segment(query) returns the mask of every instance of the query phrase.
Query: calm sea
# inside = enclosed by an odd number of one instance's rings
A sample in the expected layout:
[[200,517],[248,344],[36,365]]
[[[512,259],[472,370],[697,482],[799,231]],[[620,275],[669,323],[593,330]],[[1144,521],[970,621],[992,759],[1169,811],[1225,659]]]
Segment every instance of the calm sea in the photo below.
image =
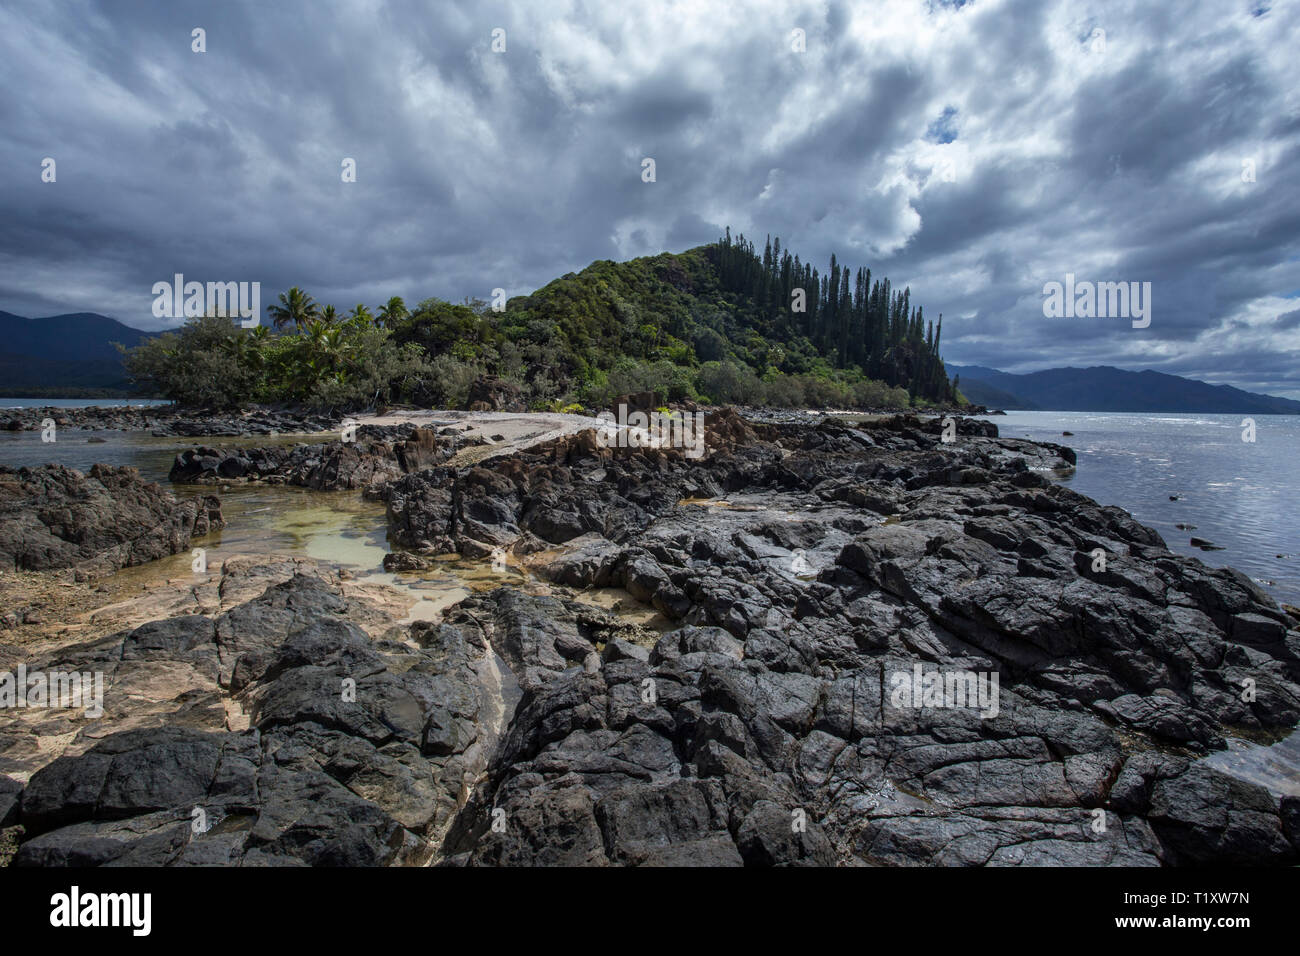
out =
[[[1300,416],[1254,415],[1255,441],[1243,441],[1245,415],[1193,414],[1051,412],[1010,412],[1005,416],[989,416],[1004,437],[1024,437],[1069,445],[1079,454],[1077,470],[1065,483],[1103,504],[1118,505],[1161,534],[1172,551],[1196,557],[1212,566],[1232,565],[1250,576],[1277,600],[1300,606],[1300,475],[1296,468],[1300,442]],[[1189,545],[1192,536],[1208,540],[1224,550],[1207,552]],[[1177,524],[1194,526],[1195,530],[1178,529]]]
[[109,398],[87,399],[23,398],[0,397],[0,409],[44,407],[79,408],[95,406],[102,407],[154,406],[171,404],[169,400],[136,398],[118,399]]

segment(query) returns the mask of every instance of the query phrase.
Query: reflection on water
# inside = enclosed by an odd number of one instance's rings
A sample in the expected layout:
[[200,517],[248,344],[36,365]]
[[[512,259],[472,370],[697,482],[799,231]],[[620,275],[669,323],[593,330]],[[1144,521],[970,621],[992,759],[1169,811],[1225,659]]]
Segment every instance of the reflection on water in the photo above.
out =
[[1229,737],[1227,750],[1215,753],[1205,759],[1208,764],[1234,776],[1263,786],[1280,796],[1300,796],[1300,734],[1294,733],[1282,741],[1266,746]]
[[[13,467],[54,463],[87,471],[95,463],[138,467],[142,476],[171,487],[178,496],[219,493],[226,527],[193,542],[207,551],[210,564],[232,556],[277,553],[308,557],[345,568],[357,575],[406,590],[414,603],[408,620],[435,618],[441,611],[473,591],[501,585],[504,579],[492,571],[490,561],[470,562],[455,556],[432,571],[396,574],[383,572],[382,561],[389,548],[384,503],[364,500],[359,491],[316,491],[299,487],[235,482],[219,485],[170,485],[166,478],[177,453],[198,444],[218,448],[285,446],[319,442],[322,436],[304,435],[257,436],[238,438],[162,438],[136,433],[63,429],[54,443],[42,443],[39,432],[0,432],[0,463]],[[140,578],[142,584],[188,571],[192,556],[185,553],[118,573]],[[518,570],[512,570],[515,581],[523,580]]]
[[[1295,469],[1295,450],[1300,444],[1300,416],[1255,415],[1255,442],[1243,442],[1243,415],[1058,412],[1015,412],[989,418],[1005,437],[1049,441],[1070,445],[1078,454],[1077,470],[1061,480],[1077,491],[1105,504],[1118,505],[1161,534],[1171,550],[1217,567],[1232,566],[1246,573],[1277,601],[1300,605],[1300,516],[1295,507],[1299,482]],[[1208,540],[1224,550],[1206,552],[1189,544],[1192,536]]]
[[[226,527],[205,537],[202,546],[224,555],[275,552],[293,554],[342,565],[362,572],[378,570],[388,549],[384,503],[364,500],[358,492],[324,492],[282,485],[236,484],[219,488]],[[211,485],[175,485],[177,495],[212,492]]]
[[503,586],[517,587],[526,591],[547,590],[529,574],[517,567],[510,566],[503,572],[495,571],[490,558],[475,562],[454,554],[442,556],[429,570],[396,573],[380,572],[373,578],[406,591],[417,599],[403,623],[421,620],[437,620],[444,610],[475,592],[489,590]]
[[219,485],[171,485],[166,478],[177,453],[198,444],[218,448],[289,446],[321,441],[321,436],[305,435],[254,436],[239,438],[165,438],[130,432],[61,429],[53,443],[41,442],[40,432],[0,432],[0,464],[16,467],[55,463],[86,471],[95,463],[136,466],[142,476],[172,488],[178,496],[216,492],[222,499],[226,527],[194,543],[209,550],[211,559],[220,560],[222,556],[276,552],[305,556],[349,567],[363,573],[379,570],[387,548],[384,504],[364,500],[358,492],[322,492],[290,486],[235,483]]

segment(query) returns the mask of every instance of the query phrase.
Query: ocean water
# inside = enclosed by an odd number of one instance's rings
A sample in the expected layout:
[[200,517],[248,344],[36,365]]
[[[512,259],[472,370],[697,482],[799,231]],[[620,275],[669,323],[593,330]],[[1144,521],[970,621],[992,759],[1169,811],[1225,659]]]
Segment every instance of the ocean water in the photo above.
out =
[[[1158,532],[1174,552],[1194,556],[1211,566],[1233,566],[1250,576],[1278,601],[1300,605],[1300,473],[1296,469],[1300,443],[1300,416],[1250,415],[1255,425],[1254,442],[1243,441],[1245,416],[1216,414],[1043,412],[988,416],[1004,437],[1029,438],[1068,445],[1078,453],[1077,470],[1063,482],[1103,504],[1118,505]],[[1204,551],[1189,544],[1193,536],[1207,540],[1224,550]],[[1179,524],[1194,526],[1195,530],[1179,529]]]
[[0,397],[0,410],[7,409],[50,407],[66,408],[105,407],[113,408],[170,405],[170,400],[135,398],[118,399],[110,398],[86,399],[27,398]]

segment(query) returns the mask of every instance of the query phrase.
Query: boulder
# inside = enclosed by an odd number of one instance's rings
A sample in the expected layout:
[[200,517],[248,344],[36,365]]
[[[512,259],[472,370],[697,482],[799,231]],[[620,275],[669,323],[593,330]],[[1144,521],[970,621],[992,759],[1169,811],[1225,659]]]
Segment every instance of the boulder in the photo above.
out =
[[0,466],[0,568],[35,570],[81,567],[108,570],[139,564],[189,549],[191,540],[223,526],[220,499],[212,494],[177,498],[158,484],[141,479],[137,469],[96,464],[86,473],[58,465],[16,469]]
[[467,394],[466,409],[472,411],[504,411],[517,412],[525,410],[521,399],[522,390],[518,385],[493,376],[479,376],[470,386]]

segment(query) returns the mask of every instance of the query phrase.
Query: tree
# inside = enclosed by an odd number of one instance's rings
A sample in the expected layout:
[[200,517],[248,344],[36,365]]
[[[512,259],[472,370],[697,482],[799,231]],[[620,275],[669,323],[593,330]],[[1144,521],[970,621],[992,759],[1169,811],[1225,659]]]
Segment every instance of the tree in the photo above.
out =
[[392,328],[409,314],[402,298],[398,296],[392,296],[388,302],[378,308],[378,319],[385,328]]
[[180,329],[157,336],[130,350],[125,350],[125,366],[134,383],[146,393],[157,394],[190,407],[225,410],[243,406],[258,398],[261,361],[260,350],[269,337],[265,330],[245,330],[229,317],[206,315],[189,319]]
[[275,329],[280,330],[291,325],[297,330],[301,330],[310,322],[320,316],[320,310],[313,298],[300,288],[295,286],[279,296],[279,305],[269,305],[267,310]]

